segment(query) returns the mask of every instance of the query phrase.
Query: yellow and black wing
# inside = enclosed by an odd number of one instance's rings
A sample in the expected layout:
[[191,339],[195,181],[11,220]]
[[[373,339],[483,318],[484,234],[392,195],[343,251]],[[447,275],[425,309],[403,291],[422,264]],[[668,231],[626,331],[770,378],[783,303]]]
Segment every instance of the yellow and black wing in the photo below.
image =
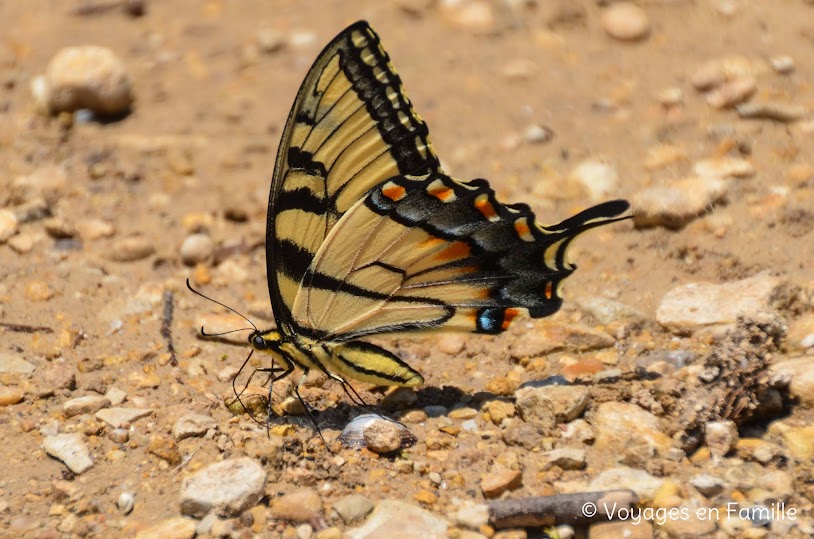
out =
[[304,276],[324,241],[338,221],[373,187],[396,175],[422,175],[441,172],[439,162],[431,147],[426,124],[417,116],[403,90],[400,77],[396,74],[376,34],[363,20],[347,28],[329,43],[320,54],[306,76],[287,120],[278,151],[269,200],[266,250],[268,281],[273,310],[280,330],[290,334],[297,331],[291,313]]
[[503,205],[484,179],[462,182],[438,172],[421,176],[396,176],[374,187],[352,207],[332,229],[312,261],[296,297],[292,313],[300,332],[321,341],[343,342],[365,335],[410,330],[453,329],[494,334],[506,330],[512,319],[522,312],[534,318],[548,316],[561,306],[560,283],[576,269],[568,261],[566,251],[571,241],[585,230],[620,220],[629,205],[621,199],[594,206],[554,226],[542,227],[526,204]]

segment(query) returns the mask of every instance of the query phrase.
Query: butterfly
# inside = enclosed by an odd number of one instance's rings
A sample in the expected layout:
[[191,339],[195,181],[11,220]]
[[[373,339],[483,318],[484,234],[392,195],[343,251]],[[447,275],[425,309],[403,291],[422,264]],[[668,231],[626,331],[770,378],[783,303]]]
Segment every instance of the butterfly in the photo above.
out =
[[444,172],[430,142],[426,123],[417,115],[376,33],[364,20],[347,27],[324,48],[305,77],[290,112],[280,142],[270,190],[266,236],[267,279],[276,329],[253,331],[248,340],[254,351],[270,354],[280,367],[274,368],[272,382],[301,369],[304,381],[309,372],[316,369],[345,385],[349,379],[385,386],[417,386],[423,383],[422,375],[390,351],[360,339],[372,335],[410,331],[453,330],[490,334],[502,333],[518,316],[545,317],[561,308],[561,283],[576,269],[567,259],[567,248],[576,236],[592,228],[625,219],[628,202],[616,200],[599,204],[553,226],[541,226],[527,204],[501,204],[486,180],[458,181]]

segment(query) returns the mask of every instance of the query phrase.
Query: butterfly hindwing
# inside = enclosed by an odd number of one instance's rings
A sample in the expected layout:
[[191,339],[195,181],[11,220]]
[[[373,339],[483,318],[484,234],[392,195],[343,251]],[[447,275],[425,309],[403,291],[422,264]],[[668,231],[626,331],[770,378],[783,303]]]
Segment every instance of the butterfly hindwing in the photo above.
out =
[[303,277],[323,242],[334,226],[350,208],[374,186],[395,175],[440,172],[440,166],[429,141],[427,126],[416,114],[375,32],[363,21],[349,27],[327,45],[308,72],[289,115],[278,152],[269,201],[266,250],[268,279],[273,308],[279,327],[288,328],[292,325],[291,311]]
[[498,202],[485,179],[463,183],[438,172],[422,176],[396,176],[374,187],[348,211],[327,236],[308,269],[294,304],[293,315],[296,325],[319,339],[343,341],[371,334],[406,330],[449,329],[494,333],[505,330],[512,319],[523,311],[536,318],[554,313],[561,304],[558,284],[575,270],[567,261],[566,250],[572,238],[585,230],[612,221],[628,207],[622,200],[596,206],[553,227],[539,227],[531,210],[525,204],[505,205]]

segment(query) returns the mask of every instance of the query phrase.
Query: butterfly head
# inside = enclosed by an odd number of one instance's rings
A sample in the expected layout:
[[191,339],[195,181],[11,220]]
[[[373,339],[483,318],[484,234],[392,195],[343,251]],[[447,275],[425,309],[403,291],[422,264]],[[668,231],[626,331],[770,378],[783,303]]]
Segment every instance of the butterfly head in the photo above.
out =
[[259,351],[263,351],[270,350],[275,352],[279,350],[283,340],[282,335],[277,330],[270,330],[264,331],[256,330],[249,335],[248,341],[254,350]]

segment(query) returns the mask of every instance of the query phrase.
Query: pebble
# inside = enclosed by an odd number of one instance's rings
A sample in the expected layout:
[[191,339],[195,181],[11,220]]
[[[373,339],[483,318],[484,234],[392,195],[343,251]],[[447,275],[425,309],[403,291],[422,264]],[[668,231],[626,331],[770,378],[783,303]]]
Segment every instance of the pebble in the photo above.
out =
[[520,359],[527,357],[541,357],[551,352],[563,349],[571,351],[582,352],[609,348],[615,345],[615,339],[603,331],[597,330],[587,326],[576,324],[562,324],[549,322],[538,325],[534,330],[525,333],[522,339],[514,339],[509,346],[509,352],[513,358]]
[[616,2],[604,10],[601,17],[602,27],[612,38],[623,41],[636,41],[647,37],[650,31],[650,22],[646,12],[638,6],[630,2],[621,1],[623,2]]
[[282,50],[286,45],[286,38],[284,34],[268,27],[261,27],[255,34],[255,41],[260,51],[264,54],[272,54]]
[[523,135],[523,139],[527,142],[535,144],[542,144],[551,140],[554,135],[553,131],[549,128],[535,124],[533,124],[526,129]]
[[487,34],[495,31],[495,15],[491,3],[485,0],[441,0],[438,7],[439,12],[443,18],[450,24],[455,27],[470,31],[476,34]]
[[193,539],[196,534],[196,524],[194,520],[181,517],[178,517],[165,520],[149,528],[142,530],[135,535],[135,539]]
[[27,232],[22,232],[8,239],[8,246],[18,254],[24,254],[28,253],[32,250],[36,240],[35,236]]
[[155,248],[147,238],[138,237],[132,237],[122,238],[114,242],[108,253],[108,257],[113,261],[120,262],[131,262],[141,260],[150,256],[155,252]]
[[803,408],[814,409],[814,355],[799,358],[789,359],[772,364],[771,369],[772,374],[776,376],[786,376],[790,378],[789,391],[790,395],[799,401]]
[[165,461],[171,465],[175,466],[181,463],[182,458],[176,444],[175,440],[166,436],[155,435],[150,440],[146,448],[147,452]]
[[27,283],[25,289],[25,295],[30,301],[37,302],[45,302],[51,299],[54,295],[54,291],[46,281],[32,281]]
[[152,409],[112,407],[100,410],[94,416],[114,428],[122,428],[134,422],[138,419],[151,415]]
[[115,235],[116,230],[114,225],[108,221],[100,219],[90,218],[88,219],[83,219],[77,223],[77,229],[81,238],[85,240],[95,240],[105,238],[109,238]]
[[741,78],[747,78],[752,76],[753,69],[750,61],[746,58],[742,56],[731,56],[723,58],[710,60],[701,65],[691,76],[690,81],[694,88],[700,91],[706,91],[721,85],[725,82]]
[[263,496],[267,478],[267,473],[257,462],[248,457],[226,460],[208,466],[185,478],[181,490],[181,513],[199,518],[213,511],[219,516],[227,518],[237,516],[245,510],[257,504]]
[[[660,530],[667,533],[668,537],[677,539],[684,538],[695,538],[709,536],[716,531],[718,524],[718,519],[709,518],[709,512],[700,512],[699,510],[704,509],[703,501],[696,499],[685,500],[681,505],[675,507],[682,518],[666,518]],[[724,510],[720,514],[725,515]]]
[[37,169],[29,174],[15,178],[12,185],[12,197],[22,205],[28,203],[27,208],[16,207],[18,221],[21,223],[42,218],[48,215],[48,208],[54,205],[67,191],[67,170],[62,166],[45,166]]
[[522,475],[519,470],[497,469],[485,474],[480,481],[480,486],[483,493],[486,498],[496,498],[508,490],[514,490],[518,488],[522,485]]
[[127,492],[122,492],[117,499],[117,508],[125,515],[131,513],[134,507],[135,503],[135,497],[133,493]]
[[271,513],[274,518],[295,523],[305,523],[310,522],[317,518],[321,517],[323,510],[323,502],[317,490],[313,488],[305,487],[294,491],[271,500],[269,505]]
[[57,434],[50,436],[46,436],[43,441],[43,447],[47,454],[60,460],[75,474],[80,474],[92,467],[93,463],[88,449],[81,434]]
[[0,243],[4,243],[17,233],[18,229],[18,220],[16,216],[12,211],[5,209],[0,209]]
[[706,99],[708,104],[717,109],[721,109],[733,107],[749,99],[755,92],[757,88],[756,80],[752,77],[743,77],[725,83],[719,86],[707,94]]
[[707,498],[711,498],[719,494],[724,491],[726,484],[719,478],[708,474],[704,474],[693,477],[689,482],[694,488]]
[[647,155],[643,164],[647,170],[659,170],[667,167],[688,160],[687,152],[684,147],[672,144],[660,144],[655,146],[648,148]]
[[112,406],[118,406],[127,400],[127,393],[120,389],[115,387],[111,387],[105,394],[105,398],[106,396],[110,401]]
[[757,486],[761,489],[767,491],[769,496],[765,499],[751,501],[769,502],[779,500],[786,500],[795,494],[796,490],[795,485],[795,479],[793,475],[785,470],[774,469],[772,470],[763,470],[763,472],[757,479]]
[[652,476],[643,470],[627,467],[617,467],[604,470],[591,480],[589,487],[591,491],[598,491],[624,489],[629,489],[633,491],[642,499],[654,499],[657,493],[665,483],[665,479]]
[[755,103],[744,103],[737,106],[737,112],[740,117],[746,119],[765,119],[788,123],[793,122],[805,116],[807,110],[802,106],[788,103],[778,102],[759,102]]
[[693,170],[695,174],[701,177],[728,178],[746,178],[755,175],[755,169],[751,162],[743,158],[729,157],[721,157],[696,162],[693,166]]
[[631,203],[635,226],[641,228],[660,226],[670,229],[680,229],[693,220],[707,212],[716,204],[724,200],[728,190],[728,185],[723,179],[703,177],[689,177],[666,186],[649,187],[635,193],[631,198]]
[[65,239],[74,238],[78,233],[76,227],[65,219],[61,217],[53,217],[45,220],[43,223],[44,228],[48,235],[55,239]]
[[547,469],[556,466],[564,470],[579,470],[585,468],[586,464],[586,454],[584,450],[573,448],[561,448],[545,452],[540,455],[543,469]]
[[500,425],[504,419],[514,417],[516,414],[516,410],[515,405],[509,402],[498,400],[494,400],[484,403],[482,408],[485,413],[489,415],[489,419],[496,425]]
[[598,323],[606,325],[614,322],[626,320],[635,321],[645,320],[647,317],[644,313],[633,307],[624,303],[598,296],[576,298],[576,302],[579,307],[590,314]]
[[34,365],[22,358],[16,355],[13,355],[7,352],[0,352],[0,373],[32,374],[35,369]]
[[106,397],[98,395],[89,395],[68,400],[63,404],[63,412],[66,418],[82,414],[91,414],[96,412],[111,405],[110,400]]
[[733,326],[739,315],[752,316],[759,312],[769,308],[777,290],[784,284],[779,278],[761,275],[745,279],[721,284],[701,283],[691,283],[679,286],[669,291],[662,299],[656,313],[656,319],[662,325],[674,331],[690,331],[704,327],[715,326]]
[[787,424],[781,421],[777,421],[769,426],[769,433],[779,436],[791,457],[800,463],[807,462],[811,462],[814,457],[814,425],[806,425],[800,426]]
[[483,526],[487,525],[489,521],[489,509],[487,504],[469,502],[455,512],[452,517],[456,523],[460,526],[471,529],[479,529]]
[[36,102],[41,109],[52,114],[87,109],[104,116],[110,116],[128,112],[134,100],[130,77],[123,63],[110,48],[95,46],[63,47],[50,61],[44,76],[36,77],[32,82],[32,90]]
[[596,439],[594,447],[604,450],[615,459],[619,458],[628,448],[635,447],[634,441],[644,444],[658,455],[663,456],[667,455],[672,446],[672,439],[662,432],[660,421],[656,416],[634,404],[610,401],[601,403],[594,409],[590,420],[596,434]]
[[206,262],[212,258],[215,246],[213,241],[208,234],[199,233],[195,233],[186,237],[181,246],[179,251],[182,262],[187,265],[191,266],[200,263]]
[[448,355],[455,355],[459,354],[463,351],[466,341],[466,336],[456,333],[445,333],[439,337],[436,343],[436,346],[438,350]]
[[189,414],[178,419],[174,425],[172,431],[173,436],[178,442],[186,438],[202,436],[212,429],[217,428],[217,422],[210,416],[195,414]]
[[770,58],[769,61],[770,66],[778,73],[783,74],[789,74],[795,71],[796,67],[794,59],[790,56],[786,55],[778,55]]
[[577,419],[563,425],[563,429],[560,437],[565,441],[569,441],[576,444],[587,444],[593,442],[595,439],[595,434],[589,423],[583,419]]
[[739,437],[737,426],[733,421],[716,421],[705,424],[705,443],[713,457],[721,458],[734,450],[738,443]]
[[339,516],[346,525],[362,519],[370,513],[374,508],[374,504],[366,497],[360,494],[353,494],[342,497],[333,504],[333,509]]
[[24,395],[23,391],[16,387],[8,387],[0,386],[0,407],[10,406],[18,403],[23,400]]
[[528,386],[518,389],[515,394],[517,410],[525,422],[547,429],[553,428],[556,424],[571,421],[582,415],[590,402],[590,391],[584,386],[556,385],[546,385],[539,387]]
[[383,408],[390,411],[403,410],[410,408],[416,404],[417,400],[416,392],[412,388],[404,387],[397,387],[391,391],[380,401],[379,405]]
[[399,450],[402,446],[402,434],[403,428],[399,424],[392,421],[382,420],[378,420],[370,423],[364,430],[364,440],[367,448],[375,453],[384,454],[393,452]]
[[345,531],[345,536],[349,539],[380,539],[386,537],[392,537],[395,532],[399,537],[411,538],[434,539],[447,539],[447,533],[448,524],[444,519],[422,508],[405,502],[394,500],[385,500],[380,502],[362,526]]
[[343,533],[341,529],[337,527],[333,526],[332,527],[324,528],[316,533],[315,539],[343,539]]
[[581,185],[592,201],[596,202],[607,199],[619,191],[619,176],[616,168],[612,165],[604,161],[592,160],[587,160],[578,164],[569,174],[569,180]]

